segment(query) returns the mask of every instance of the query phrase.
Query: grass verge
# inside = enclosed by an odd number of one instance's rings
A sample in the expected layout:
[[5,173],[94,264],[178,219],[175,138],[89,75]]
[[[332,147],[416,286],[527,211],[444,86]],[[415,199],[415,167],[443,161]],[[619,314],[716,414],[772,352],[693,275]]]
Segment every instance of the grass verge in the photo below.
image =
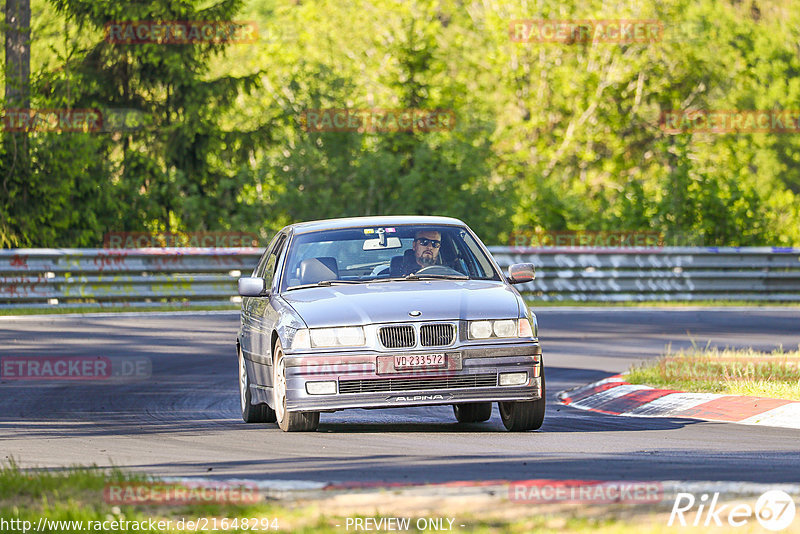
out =
[[788,399],[800,401],[800,350],[786,352],[780,348],[768,354],[750,349],[711,349],[694,347],[691,349],[668,353],[656,360],[647,362],[631,367],[625,380],[632,384],[641,384],[659,388],[695,392],[704,392]]
[[[148,487],[159,483],[150,477],[129,474],[116,470],[76,467],[57,471],[21,470],[13,461],[0,464],[0,529],[4,532],[125,532],[172,533],[214,531],[234,532],[299,532],[340,533],[362,529],[354,528],[355,518],[373,521],[371,531],[388,531],[374,526],[383,517],[410,518],[409,532],[436,531],[445,524],[451,532],[518,533],[561,531],[579,533],[600,532],[627,534],[643,532],[667,532],[664,506],[625,505],[618,503],[600,505],[552,504],[537,505],[509,501],[507,493],[449,497],[409,495],[397,491],[381,490],[364,493],[339,493],[320,491],[310,497],[269,501],[262,498],[256,503],[182,504],[149,504],[121,505],[108,502],[108,485],[129,485]],[[420,517],[429,528],[417,528]]]

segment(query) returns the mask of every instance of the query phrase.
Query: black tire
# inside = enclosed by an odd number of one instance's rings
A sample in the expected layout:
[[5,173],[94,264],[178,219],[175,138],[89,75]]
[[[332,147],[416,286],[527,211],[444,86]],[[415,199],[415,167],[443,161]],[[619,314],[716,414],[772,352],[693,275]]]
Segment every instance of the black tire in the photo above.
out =
[[286,382],[284,357],[279,339],[274,349],[273,378],[273,398],[275,409],[276,418],[279,428],[285,432],[312,431],[316,431],[318,427],[320,416],[319,412],[290,412],[286,410]]
[[484,422],[490,419],[492,410],[492,402],[485,402],[483,403],[474,403],[454,404],[453,407],[455,417],[459,423],[467,423]]
[[546,401],[545,390],[545,379],[543,361],[541,364],[541,375],[542,395],[540,399],[534,401],[514,402],[498,402],[498,406],[503,424],[508,431],[525,431],[538,429],[542,426],[544,418]]
[[246,368],[241,350],[237,345],[239,373],[240,404],[243,422],[248,423],[273,423],[276,421],[275,412],[266,404],[252,404],[249,375]]

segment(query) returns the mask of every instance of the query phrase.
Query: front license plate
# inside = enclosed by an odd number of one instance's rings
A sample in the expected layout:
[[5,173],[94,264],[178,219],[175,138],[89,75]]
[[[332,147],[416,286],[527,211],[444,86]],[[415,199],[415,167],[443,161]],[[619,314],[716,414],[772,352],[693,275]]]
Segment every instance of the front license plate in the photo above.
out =
[[428,369],[445,368],[447,364],[445,353],[438,353],[434,354],[406,355],[394,355],[394,365],[396,370],[405,369]]

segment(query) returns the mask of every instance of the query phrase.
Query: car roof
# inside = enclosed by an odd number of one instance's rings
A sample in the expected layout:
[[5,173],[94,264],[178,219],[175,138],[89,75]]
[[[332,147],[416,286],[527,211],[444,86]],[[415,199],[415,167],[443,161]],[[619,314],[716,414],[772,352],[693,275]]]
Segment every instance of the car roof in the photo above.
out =
[[311,221],[293,224],[286,227],[296,234],[300,234],[318,231],[358,227],[370,227],[413,225],[446,225],[467,226],[461,220],[449,217],[431,216],[369,216],[365,217],[354,217]]

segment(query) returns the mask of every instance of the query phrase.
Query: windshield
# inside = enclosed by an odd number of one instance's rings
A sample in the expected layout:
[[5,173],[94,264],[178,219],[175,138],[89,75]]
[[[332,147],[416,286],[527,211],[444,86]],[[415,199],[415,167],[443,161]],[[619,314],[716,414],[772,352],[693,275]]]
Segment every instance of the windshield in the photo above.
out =
[[488,280],[501,280],[500,276],[474,237],[465,228],[450,226],[409,226],[363,227],[323,231],[297,235],[292,239],[284,267],[282,290],[332,283],[348,283],[429,278]]

